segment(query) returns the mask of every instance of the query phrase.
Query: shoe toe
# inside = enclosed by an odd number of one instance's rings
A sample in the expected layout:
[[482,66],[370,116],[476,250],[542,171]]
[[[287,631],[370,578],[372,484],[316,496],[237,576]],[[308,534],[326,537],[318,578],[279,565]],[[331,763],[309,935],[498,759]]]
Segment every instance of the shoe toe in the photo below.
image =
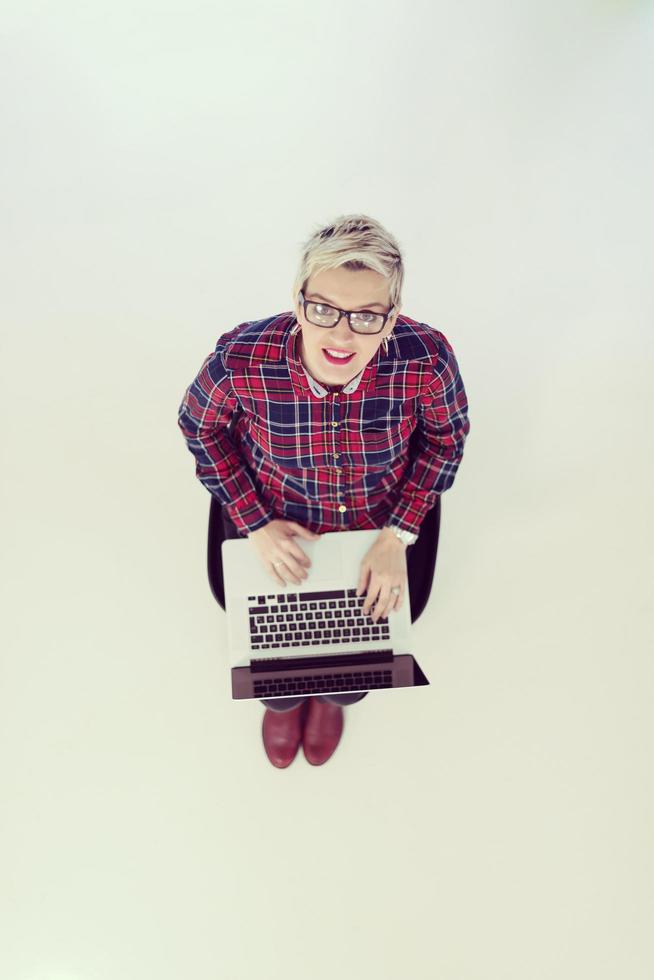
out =
[[269,761],[277,768],[286,768],[293,762],[297,754],[302,737],[302,726],[305,713],[304,703],[289,711],[277,712],[267,708],[262,723],[262,735],[264,747]]
[[311,703],[303,737],[303,751],[307,762],[315,766],[323,765],[334,753],[340,741],[344,724],[342,707],[328,702],[320,702],[313,698]]

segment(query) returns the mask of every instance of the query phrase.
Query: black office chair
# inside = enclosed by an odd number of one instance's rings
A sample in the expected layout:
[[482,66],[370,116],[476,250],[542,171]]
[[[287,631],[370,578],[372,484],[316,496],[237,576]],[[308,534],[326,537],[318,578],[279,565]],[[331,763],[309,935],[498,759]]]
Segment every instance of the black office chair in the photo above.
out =
[[[441,499],[439,495],[436,505],[428,512],[421,525],[418,540],[407,551],[407,563],[409,580],[412,584],[410,596],[411,622],[414,623],[420,616],[427,604],[431,590],[435,568],[440,526]],[[208,563],[208,576],[212,594],[224,611],[225,605],[221,544],[225,538],[225,531],[222,518],[222,507],[218,499],[212,496],[210,506],[207,559]],[[271,589],[274,584],[271,579]]]

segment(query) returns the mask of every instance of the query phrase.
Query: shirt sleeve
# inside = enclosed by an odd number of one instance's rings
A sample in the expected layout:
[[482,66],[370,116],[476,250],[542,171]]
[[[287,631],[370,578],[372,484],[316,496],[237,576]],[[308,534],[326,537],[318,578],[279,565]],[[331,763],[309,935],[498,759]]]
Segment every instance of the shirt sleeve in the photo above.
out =
[[432,365],[432,371],[427,385],[419,395],[415,441],[412,453],[413,457],[401,483],[401,491],[397,504],[389,518],[389,523],[417,533],[428,511],[436,504],[437,498],[451,486],[462,458],[465,441],[470,429],[467,397],[454,352],[441,334],[439,356]]
[[212,495],[217,498],[238,530],[246,534],[266,524],[274,518],[274,513],[262,503],[246,464],[238,452],[229,432],[229,425],[238,407],[238,399],[233,389],[230,372],[224,364],[225,341],[233,332],[220,338],[213,353],[206,358],[197,376],[187,389],[178,411],[178,423],[188,448],[196,459],[196,476]]

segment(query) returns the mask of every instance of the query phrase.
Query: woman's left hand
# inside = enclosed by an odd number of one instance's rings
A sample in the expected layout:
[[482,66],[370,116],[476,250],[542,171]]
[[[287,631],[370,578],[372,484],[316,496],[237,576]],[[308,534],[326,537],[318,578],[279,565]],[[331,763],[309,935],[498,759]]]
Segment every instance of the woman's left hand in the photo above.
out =
[[[407,587],[407,579],[405,553],[406,547],[389,528],[383,528],[371,547],[362,560],[360,574],[356,592],[357,597],[367,590],[362,612],[366,616],[376,602],[375,607],[371,615],[374,622],[383,617],[387,617],[389,611],[396,610],[401,607]],[[399,595],[392,593],[390,589],[397,586],[401,587]]]

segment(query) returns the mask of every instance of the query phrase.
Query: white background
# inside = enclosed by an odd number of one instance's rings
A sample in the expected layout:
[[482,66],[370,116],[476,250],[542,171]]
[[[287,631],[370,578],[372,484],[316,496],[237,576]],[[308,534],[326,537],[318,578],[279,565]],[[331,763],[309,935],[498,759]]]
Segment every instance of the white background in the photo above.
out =
[[[1,976],[7,980],[248,980],[252,977],[373,980],[649,980],[653,974],[652,611],[652,120],[654,16],[648,2],[353,2],[42,2],[14,0],[1,6],[2,143],[3,641],[0,725]],[[444,498],[436,580],[428,608],[414,628],[416,655],[432,682],[428,689],[373,695],[345,710],[345,732],[334,758],[315,769],[300,755],[287,771],[272,768],[261,746],[261,705],[231,702],[223,613],[211,596],[206,575],[207,495],[177,426],[177,405],[219,336],[238,323],[288,310],[301,242],[320,224],[352,211],[376,216],[400,241],[406,264],[403,312],[441,330],[454,346],[469,397],[471,432],[456,482]]]

